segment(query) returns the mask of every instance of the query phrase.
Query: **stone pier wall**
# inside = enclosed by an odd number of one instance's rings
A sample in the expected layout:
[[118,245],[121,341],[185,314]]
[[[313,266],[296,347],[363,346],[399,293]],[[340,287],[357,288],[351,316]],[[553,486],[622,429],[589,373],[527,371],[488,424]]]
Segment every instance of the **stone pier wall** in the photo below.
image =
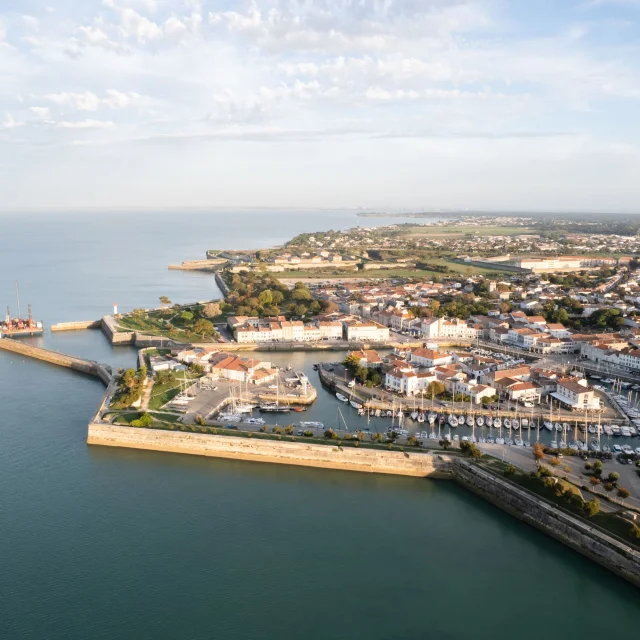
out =
[[449,477],[449,459],[438,454],[383,451],[361,448],[343,447],[297,442],[278,441],[254,438],[200,434],[116,426],[93,422],[89,426],[87,444],[151,450],[261,462],[375,473],[422,477]]
[[530,493],[464,459],[456,458],[451,465],[453,476],[458,483],[519,519],[535,527],[636,585],[640,587],[640,552],[628,545],[558,508]]
[[112,372],[110,367],[96,362],[64,354],[54,351],[37,347],[12,339],[2,338],[0,341],[0,349],[20,354],[24,356],[36,359],[67,368],[89,375],[97,377],[107,386],[112,380]]
[[54,324],[51,327],[51,332],[70,331],[92,329],[99,329],[101,326],[101,320],[95,320],[93,321],[87,321],[65,322]]

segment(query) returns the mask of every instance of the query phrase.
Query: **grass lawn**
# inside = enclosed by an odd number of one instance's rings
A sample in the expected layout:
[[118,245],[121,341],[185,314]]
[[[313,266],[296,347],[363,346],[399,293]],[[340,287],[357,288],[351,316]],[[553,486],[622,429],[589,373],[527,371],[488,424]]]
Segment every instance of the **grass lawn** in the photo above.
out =
[[195,381],[200,376],[186,372],[182,377],[178,377],[175,381],[171,381],[167,383],[163,384],[154,383],[148,405],[149,410],[156,411],[160,410],[163,406],[178,395],[181,389],[180,384],[180,380],[186,380]]
[[615,514],[609,513],[600,513],[592,518],[593,523],[609,531],[636,547],[640,549],[640,538],[633,536],[634,527],[632,523]]

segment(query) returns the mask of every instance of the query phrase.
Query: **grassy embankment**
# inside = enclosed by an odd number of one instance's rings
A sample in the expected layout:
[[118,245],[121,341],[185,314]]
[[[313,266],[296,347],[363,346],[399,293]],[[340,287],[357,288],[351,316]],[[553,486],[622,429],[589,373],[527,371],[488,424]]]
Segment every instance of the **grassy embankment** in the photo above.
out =
[[490,236],[505,236],[535,234],[540,232],[534,228],[513,226],[480,226],[469,225],[465,226],[417,226],[407,229],[406,235],[413,237],[446,237],[471,235]]

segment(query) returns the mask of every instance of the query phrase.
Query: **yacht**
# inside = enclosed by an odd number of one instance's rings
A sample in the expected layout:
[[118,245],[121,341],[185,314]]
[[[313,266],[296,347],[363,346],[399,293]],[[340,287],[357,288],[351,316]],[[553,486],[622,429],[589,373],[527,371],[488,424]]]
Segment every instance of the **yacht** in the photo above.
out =
[[288,405],[283,405],[275,403],[266,403],[260,405],[259,408],[260,412],[267,413],[289,413],[291,409]]
[[349,399],[347,397],[340,393],[336,393],[336,398],[340,401],[344,403],[348,403],[349,401]]
[[612,434],[612,427],[609,425],[604,425],[603,428],[604,432],[607,436],[611,436]]
[[505,443],[505,439],[501,437],[499,437],[495,439],[495,443],[499,445],[504,445]]
[[615,426],[611,426],[612,435],[615,437],[617,437],[621,435],[621,432],[620,427],[613,425]]
[[551,448],[556,449],[558,448],[558,442],[556,440],[552,440],[550,444]]
[[410,415],[411,419],[415,421],[417,420],[418,416],[419,415],[417,411],[412,411]]
[[510,419],[506,418],[504,420],[504,424],[505,428],[510,430],[511,428],[511,423]]
[[457,427],[458,425],[458,420],[455,416],[451,415],[450,417],[449,415],[449,423],[451,427]]
[[465,416],[463,415],[459,415],[458,418],[458,424],[460,425],[464,425],[465,421]]
[[453,434],[453,442],[457,442],[459,441],[459,437],[456,433],[454,436]]
[[476,422],[479,427],[482,427],[484,424],[484,418],[483,416],[479,416],[476,418]]
[[468,441],[471,443],[476,443],[477,441],[475,437],[476,436],[471,435],[468,437]]
[[601,450],[600,445],[597,440],[598,439],[592,439],[589,443],[589,449],[595,452],[599,452]]
[[636,437],[637,435],[637,430],[635,427],[631,426],[629,426],[628,429],[631,437]]
[[424,413],[420,412],[417,416],[417,420],[419,424],[420,422],[421,424],[425,422],[425,417]]
[[467,426],[472,427],[474,426],[474,421],[472,416],[468,415],[465,421]]
[[494,427],[499,428],[502,426],[502,422],[500,418],[499,417],[495,417],[497,418],[494,418],[493,425]]
[[611,452],[611,447],[607,444],[603,444],[602,447],[601,446],[603,452]]
[[361,405],[355,401],[354,400],[350,400],[349,403],[354,409],[361,409]]
[[521,427],[526,429],[529,428],[529,420],[526,418],[522,418],[521,421]]
[[433,425],[435,422],[437,418],[437,414],[433,412],[430,412],[428,415],[428,421],[430,425]]
[[543,424],[546,430],[551,431],[553,430],[553,426],[551,422],[547,420],[545,420]]
[[301,428],[305,428],[324,429],[325,426],[324,423],[315,421],[304,421],[298,423]]
[[517,437],[514,442],[516,446],[524,446],[524,441],[521,439],[523,438]]
[[628,427],[624,426],[623,426],[620,428],[622,436],[626,437],[630,437],[630,432]]
[[517,419],[513,419],[511,424],[513,429],[518,430],[520,427],[520,423]]

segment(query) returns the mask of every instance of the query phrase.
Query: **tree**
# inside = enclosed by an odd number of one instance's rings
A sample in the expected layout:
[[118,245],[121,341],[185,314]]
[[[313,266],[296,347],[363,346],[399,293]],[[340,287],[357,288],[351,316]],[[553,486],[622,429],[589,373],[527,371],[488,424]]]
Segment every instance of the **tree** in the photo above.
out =
[[419,446],[419,442],[417,438],[414,436],[409,436],[411,437],[407,438],[407,445],[412,446]]
[[213,302],[206,304],[203,308],[203,315],[209,318],[219,316],[221,313],[221,306],[219,302]]
[[586,515],[589,517],[592,517],[598,514],[600,510],[600,503],[598,499],[594,497],[594,498],[590,500],[585,502],[583,507]]
[[610,472],[607,479],[611,483],[615,485],[619,479],[619,473],[615,472]]
[[264,306],[269,306],[273,304],[273,293],[268,289],[261,292],[258,297],[260,303]]
[[207,424],[205,419],[201,414],[197,414],[195,417],[195,424],[199,425],[200,426],[206,426],[206,424]]
[[292,299],[299,302],[302,301],[308,301],[313,299],[311,293],[307,287],[300,283],[297,283],[291,295]]
[[208,320],[204,319],[200,319],[194,324],[193,331],[197,334],[204,336],[209,336],[213,335],[214,331],[214,327],[212,323]]
[[545,456],[544,449],[544,445],[541,443],[535,443],[532,448],[533,450],[533,456],[536,462],[536,465],[539,466],[541,461]]
[[166,296],[160,296],[159,300],[163,308],[165,305],[169,305],[171,304],[171,300]]
[[452,444],[447,438],[439,440],[439,445],[446,451]]
[[443,383],[438,381],[432,381],[428,386],[426,391],[429,396],[433,395],[434,396],[438,396],[442,395],[445,391],[445,387]]
[[324,438],[333,440],[338,439],[338,437],[336,433],[333,429],[326,429],[324,433]]
[[631,492],[627,489],[623,487],[619,487],[617,493],[618,497],[619,497],[623,500],[624,500],[629,497],[630,493]]
[[192,312],[188,311],[183,311],[180,315],[183,320],[187,321],[187,322],[192,320],[193,318],[194,317]]
[[516,467],[512,464],[508,464],[505,469],[504,471],[504,475],[507,476],[514,475],[516,471]]

